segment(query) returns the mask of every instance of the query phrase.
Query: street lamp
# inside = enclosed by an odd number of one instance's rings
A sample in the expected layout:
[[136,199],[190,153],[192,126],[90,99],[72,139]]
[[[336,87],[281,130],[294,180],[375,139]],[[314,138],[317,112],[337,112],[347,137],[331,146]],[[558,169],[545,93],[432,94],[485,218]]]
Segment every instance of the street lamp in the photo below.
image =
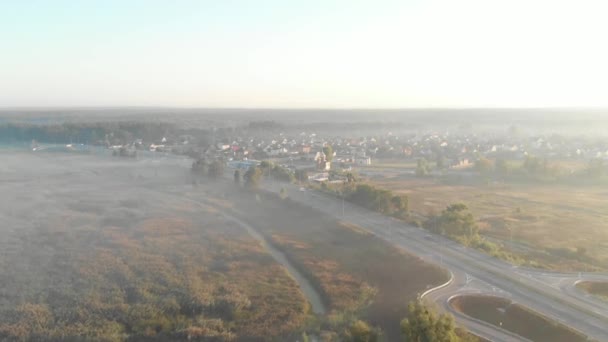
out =
[[342,216],[344,219],[345,213],[345,205],[344,190],[341,191],[342,199]]

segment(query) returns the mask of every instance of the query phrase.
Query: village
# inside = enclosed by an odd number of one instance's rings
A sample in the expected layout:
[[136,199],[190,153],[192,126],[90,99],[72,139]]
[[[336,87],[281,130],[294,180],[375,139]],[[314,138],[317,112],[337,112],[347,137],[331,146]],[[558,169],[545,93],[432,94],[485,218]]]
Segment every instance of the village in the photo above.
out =
[[[514,127],[508,127],[503,134],[484,134],[457,131],[425,131],[376,134],[360,136],[340,136],[310,132],[296,132],[292,129],[281,132],[275,129],[249,131],[242,129],[216,134],[212,138],[186,134],[161,136],[152,141],[144,141],[141,137],[125,143],[119,139],[98,141],[121,156],[134,156],[138,153],[161,152],[188,155],[194,159],[221,160],[231,169],[247,169],[267,160],[293,173],[299,170],[306,172],[308,180],[316,182],[346,182],[346,174],[355,172],[376,174],[382,171],[384,165],[401,165],[413,174],[422,164],[424,175],[441,175],[459,173],[467,174],[474,170],[476,165],[481,159],[520,161],[530,157],[553,161],[557,160],[585,164],[590,160],[608,160],[608,145],[604,141],[571,136],[551,135],[528,135],[521,133]],[[575,170],[565,169],[563,173],[571,173]]]

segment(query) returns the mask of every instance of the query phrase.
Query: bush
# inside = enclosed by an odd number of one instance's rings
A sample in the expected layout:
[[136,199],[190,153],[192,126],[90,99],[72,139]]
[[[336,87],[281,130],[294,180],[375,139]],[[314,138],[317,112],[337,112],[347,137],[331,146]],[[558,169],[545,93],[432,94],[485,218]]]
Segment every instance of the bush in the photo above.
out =
[[358,184],[352,192],[346,197],[349,201],[372,210],[387,214],[391,214],[404,217],[407,213],[408,209],[408,200],[407,196],[399,195],[394,195],[391,191],[377,188],[368,184]]

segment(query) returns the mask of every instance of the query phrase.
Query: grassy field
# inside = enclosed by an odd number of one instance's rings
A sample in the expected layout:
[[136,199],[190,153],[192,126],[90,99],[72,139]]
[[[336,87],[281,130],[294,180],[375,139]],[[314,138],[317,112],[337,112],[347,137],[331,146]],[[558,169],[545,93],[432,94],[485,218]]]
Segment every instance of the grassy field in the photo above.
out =
[[602,282],[585,281],[577,283],[577,287],[591,294],[608,301],[608,283]]
[[414,216],[422,220],[431,213],[438,213],[451,203],[464,202],[471,210],[477,219],[483,236],[498,240],[505,245],[505,249],[545,267],[563,270],[608,269],[608,210],[608,190],[601,187],[542,184],[520,184],[488,183],[482,184],[460,181],[449,181],[433,178],[418,178],[407,175],[370,179],[370,182],[380,187],[391,189],[395,192],[408,195],[410,208]]
[[334,219],[315,210],[298,204],[289,200],[282,200],[272,195],[264,195],[257,198],[250,194],[239,192],[228,197],[234,207],[244,218],[270,238],[300,269],[310,277],[328,304],[331,311],[326,320],[325,327],[330,328],[348,315],[356,315],[381,328],[387,341],[399,340],[399,322],[407,315],[407,304],[427,288],[441,283],[447,280],[447,274],[436,267],[424,263],[416,257],[406,254],[356,227],[345,225]]
[[534,341],[570,342],[587,341],[586,336],[580,334],[572,330],[567,327],[552,321],[516,303],[511,303],[510,300],[504,298],[483,296],[472,296],[461,296],[453,298],[450,304],[457,310],[472,317],[476,318],[500,327],[507,330]]
[[1,238],[0,243],[0,341],[155,341],[205,339],[217,341],[244,341],[293,340],[310,318],[309,307],[298,285],[260,243],[239,226],[226,220],[213,207],[196,205],[182,198],[157,190],[184,183],[182,173],[171,163],[161,164],[155,169],[142,162],[109,161],[81,156],[49,155],[48,159],[38,155],[3,155],[0,188],[5,196],[0,196]]
[[[183,334],[195,336],[199,333],[225,340],[231,339],[264,340],[269,337],[285,336],[302,327],[308,314],[308,306],[297,285],[260,245],[242,231],[210,214],[174,214],[147,218],[128,227],[111,225],[102,230],[70,228],[69,215],[64,220],[55,220],[50,230],[24,236],[21,248],[30,260],[15,260],[5,254],[2,270],[2,298],[0,336],[8,339],[33,337],[39,339],[81,336],[102,340],[151,339],[181,338]],[[44,323],[36,322],[34,315],[45,316]]]

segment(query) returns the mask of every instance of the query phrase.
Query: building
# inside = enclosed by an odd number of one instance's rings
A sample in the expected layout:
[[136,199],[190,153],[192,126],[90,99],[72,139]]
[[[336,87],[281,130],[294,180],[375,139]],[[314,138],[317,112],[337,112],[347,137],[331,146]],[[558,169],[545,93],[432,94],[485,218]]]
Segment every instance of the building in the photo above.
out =
[[354,158],[355,163],[359,165],[371,165],[371,157],[364,157],[360,158]]
[[311,147],[307,145],[303,145],[305,146],[302,146],[300,152],[303,154],[310,154],[311,152]]
[[237,161],[231,161],[227,163],[228,167],[234,169],[247,170],[252,167],[256,167],[260,165],[260,161],[254,160],[239,160]]
[[328,171],[331,169],[331,162],[327,160],[326,156],[324,152],[317,152],[315,156],[314,161],[315,161],[317,170]]

